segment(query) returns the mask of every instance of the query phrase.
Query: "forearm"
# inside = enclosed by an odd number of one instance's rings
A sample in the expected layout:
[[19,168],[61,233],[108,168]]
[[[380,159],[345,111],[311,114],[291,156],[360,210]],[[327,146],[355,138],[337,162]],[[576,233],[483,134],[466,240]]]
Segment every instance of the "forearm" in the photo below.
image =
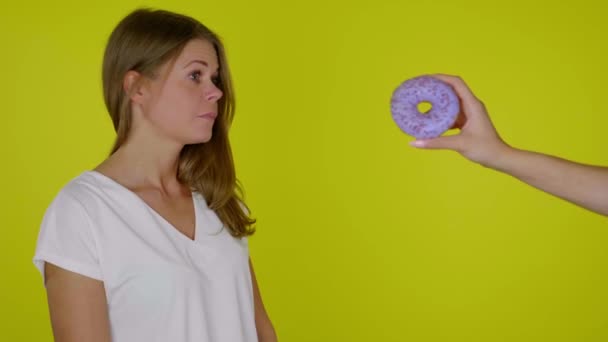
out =
[[511,175],[534,187],[590,210],[608,216],[608,168],[581,164],[544,154],[506,147],[492,163],[486,166]]

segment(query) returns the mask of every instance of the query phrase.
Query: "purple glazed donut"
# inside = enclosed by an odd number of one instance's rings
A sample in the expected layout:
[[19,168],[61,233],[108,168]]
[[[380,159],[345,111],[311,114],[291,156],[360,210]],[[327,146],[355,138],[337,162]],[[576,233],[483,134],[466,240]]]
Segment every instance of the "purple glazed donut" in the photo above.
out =
[[[394,92],[391,99],[391,110],[393,119],[402,131],[418,139],[425,139],[438,137],[453,126],[458,116],[460,109],[459,100],[452,87],[444,82],[430,76],[421,76],[404,81]],[[431,110],[424,114],[418,110],[418,105],[422,102],[429,102],[432,106]]]

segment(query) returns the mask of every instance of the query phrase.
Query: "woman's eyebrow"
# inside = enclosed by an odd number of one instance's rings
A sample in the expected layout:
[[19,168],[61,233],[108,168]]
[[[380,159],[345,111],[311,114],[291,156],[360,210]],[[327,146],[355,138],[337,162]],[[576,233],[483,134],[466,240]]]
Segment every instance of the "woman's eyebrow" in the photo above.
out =
[[[185,68],[191,65],[191,64],[198,63],[206,67],[209,67],[209,65],[206,61],[197,59],[197,60],[190,61],[189,63],[184,66],[184,68]],[[218,70],[218,68],[215,69]]]

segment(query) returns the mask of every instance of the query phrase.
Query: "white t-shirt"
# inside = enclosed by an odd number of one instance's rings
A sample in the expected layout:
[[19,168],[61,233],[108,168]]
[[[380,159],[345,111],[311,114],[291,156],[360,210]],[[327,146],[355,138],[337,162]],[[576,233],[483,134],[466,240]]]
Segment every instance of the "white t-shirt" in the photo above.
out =
[[254,316],[252,283],[248,261],[249,255],[247,238],[233,238],[199,192],[192,192],[196,218],[194,241],[181,233],[134,193],[108,177],[96,171],[86,171],[71,181],[61,190],[48,208],[43,218],[33,262],[43,275],[45,261],[66,269],[104,282],[113,342],[252,342],[257,340]]

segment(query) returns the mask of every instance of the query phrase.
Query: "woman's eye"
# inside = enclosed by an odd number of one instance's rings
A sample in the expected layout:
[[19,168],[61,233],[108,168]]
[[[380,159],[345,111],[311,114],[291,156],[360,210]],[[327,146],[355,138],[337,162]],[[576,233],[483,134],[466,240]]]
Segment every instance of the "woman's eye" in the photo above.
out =
[[191,73],[190,72],[189,78],[194,81],[198,83],[199,82],[200,82],[201,73],[200,71],[196,71]]
[[220,84],[221,81],[219,76],[215,76],[217,77],[213,77],[212,80],[212,81],[216,86]]

